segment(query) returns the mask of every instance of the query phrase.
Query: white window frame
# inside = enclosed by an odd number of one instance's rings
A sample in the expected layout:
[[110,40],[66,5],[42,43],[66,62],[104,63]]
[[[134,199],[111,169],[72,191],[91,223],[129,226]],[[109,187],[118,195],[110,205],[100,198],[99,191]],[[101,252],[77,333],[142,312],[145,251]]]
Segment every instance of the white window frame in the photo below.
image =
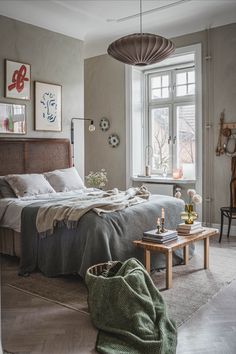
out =
[[[164,103],[162,100],[161,103],[157,105],[150,105],[149,107],[149,111],[147,119],[149,122],[149,132],[148,130],[149,136],[149,140],[145,143],[148,144],[148,141],[151,146],[152,134],[152,127],[151,110],[153,109],[164,108],[168,108],[169,110],[169,136],[172,136],[173,128],[173,116],[172,118],[173,112],[171,103]],[[173,148],[172,144],[169,144],[169,148],[171,160],[172,161],[173,152]],[[163,172],[160,170],[154,170],[152,167],[152,173],[153,175],[157,174],[161,174]],[[167,174],[171,174],[173,168],[172,163],[171,163],[168,170],[167,169]]]
[[[175,101],[178,100],[182,100],[182,98],[185,98],[187,100],[191,100],[195,99],[196,91],[196,69],[194,64],[195,76],[195,83],[194,81],[195,87],[195,94],[193,95],[187,95],[177,96],[177,86],[181,86],[182,85],[177,85],[177,77],[176,79],[177,73],[188,72],[193,70],[190,69],[192,69],[191,67],[187,68],[183,68],[175,70],[174,72],[174,76],[173,80],[174,84],[174,97]],[[189,85],[187,81],[187,86]]]
[[[195,105],[195,145],[196,143],[197,138],[196,133],[196,100],[195,100],[192,95],[192,100],[187,101],[183,101],[175,102],[173,105],[173,131],[174,137],[177,137],[177,107],[180,106],[184,106]],[[177,148],[176,148],[174,149],[173,150],[173,155],[174,167],[172,168],[179,168],[179,166],[177,164],[178,160],[177,153]],[[195,177],[196,179],[197,167],[196,169],[197,150],[197,146],[195,146]]]
[[[202,193],[202,124],[202,52],[201,43],[188,46],[179,48],[176,49],[173,57],[176,56],[186,54],[190,54],[194,53],[195,57],[195,99],[196,107],[195,109],[196,119],[196,176],[195,187],[199,193]],[[126,91],[126,186],[128,187],[132,185],[133,181],[141,181],[146,179],[142,177],[134,176],[132,172],[132,161],[133,157],[132,144],[132,84],[131,80],[132,76],[132,66],[126,65],[125,69]],[[159,182],[164,183],[163,178],[153,177],[152,180],[154,182]],[[147,107],[144,105],[143,109],[143,113],[147,111]],[[145,158],[142,156],[143,162]],[[170,179],[169,181],[166,183],[171,183]],[[189,183],[184,181],[181,183]],[[177,183],[174,180],[173,183]],[[145,91],[145,88],[142,89]]]
[[[152,92],[151,83],[151,78],[157,76],[156,73],[159,73],[159,71],[157,71],[154,73],[148,74],[149,78],[149,83],[147,92],[149,97],[148,98],[149,105],[151,104],[155,104],[160,102],[160,104],[166,102],[166,101],[170,101],[172,99],[173,91],[174,90],[169,90],[169,98],[165,98],[151,99],[151,90]],[[160,76],[163,76],[168,75],[169,77],[170,82],[172,81],[171,79],[171,75],[170,71],[164,70],[160,72]],[[146,76],[146,73],[143,74]]]
[[[190,63],[184,67],[179,65],[169,68],[169,70],[162,69],[144,72],[145,81],[147,89],[145,101],[148,102],[148,108],[146,111],[146,115],[145,120],[148,121],[147,125],[148,131],[148,135],[144,142],[144,146],[151,145],[152,135],[152,127],[151,110],[156,108],[160,108],[169,107],[169,137],[171,138],[169,152],[170,150],[170,156],[169,167],[167,172],[169,176],[172,176],[172,171],[177,168],[177,152],[175,147],[175,143],[177,135],[176,116],[176,106],[182,105],[195,105],[195,95],[190,95],[176,96],[176,74],[180,72],[188,72],[194,70],[195,72],[195,67],[194,63]],[[169,98],[165,98],[151,99],[151,90],[152,92],[151,83],[151,79],[154,77],[159,76],[169,75],[170,87],[171,87],[170,92]],[[152,169],[152,174],[154,175],[163,173],[158,169]],[[195,161],[195,176],[196,174],[196,159]]]

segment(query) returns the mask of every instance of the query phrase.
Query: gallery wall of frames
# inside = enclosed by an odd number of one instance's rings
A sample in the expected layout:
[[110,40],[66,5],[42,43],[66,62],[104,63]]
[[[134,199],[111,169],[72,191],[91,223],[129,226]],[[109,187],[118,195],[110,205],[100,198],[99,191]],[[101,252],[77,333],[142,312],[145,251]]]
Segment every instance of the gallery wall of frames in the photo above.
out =
[[[27,130],[26,117],[26,101],[34,100],[34,129],[38,131],[45,131],[60,132],[62,129],[62,86],[57,83],[52,83],[36,81],[32,82],[31,79],[31,64],[5,59],[5,88],[4,95],[8,100],[10,102],[0,102],[0,133],[5,134],[26,134]],[[34,84],[34,97],[31,97],[31,85]],[[11,99],[19,100],[20,104],[13,103]]]

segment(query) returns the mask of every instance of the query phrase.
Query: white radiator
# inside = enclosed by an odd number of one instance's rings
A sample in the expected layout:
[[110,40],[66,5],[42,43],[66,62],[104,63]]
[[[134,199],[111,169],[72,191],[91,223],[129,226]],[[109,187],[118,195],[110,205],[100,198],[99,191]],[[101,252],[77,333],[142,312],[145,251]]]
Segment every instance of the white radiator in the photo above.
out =
[[162,195],[173,196],[174,194],[174,190],[175,186],[172,184],[166,184],[148,183],[144,183],[143,185],[153,194],[158,194]]

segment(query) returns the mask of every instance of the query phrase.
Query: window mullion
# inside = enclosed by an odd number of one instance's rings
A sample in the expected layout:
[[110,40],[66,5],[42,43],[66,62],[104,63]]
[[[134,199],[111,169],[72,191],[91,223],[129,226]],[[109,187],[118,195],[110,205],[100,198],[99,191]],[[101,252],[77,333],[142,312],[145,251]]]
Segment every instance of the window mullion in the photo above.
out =
[[173,143],[173,169],[176,169],[178,165],[177,147],[177,130],[177,126],[176,109],[176,105],[173,101],[172,109],[173,123],[173,139],[175,139],[175,143]]
[[171,160],[172,172],[174,168],[176,168],[175,164],[176,158],[176,154],[175,149],[176,143],[174,143],[174,138],[176,135],[175,129],[174,109],[175,91],[175,86],[176,84],[174,70],[172,70],[171,73],[172,94],[171,111],[171,134],[172,138],[171,155]]

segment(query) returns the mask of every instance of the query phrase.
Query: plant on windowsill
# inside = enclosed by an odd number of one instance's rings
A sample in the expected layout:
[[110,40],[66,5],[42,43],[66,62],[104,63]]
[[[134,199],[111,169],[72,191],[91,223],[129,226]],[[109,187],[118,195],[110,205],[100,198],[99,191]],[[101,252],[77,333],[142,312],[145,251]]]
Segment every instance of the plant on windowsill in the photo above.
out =
[[[193,224],[195,219],[197,219],[198,215],[194,210],[194,204],[201,204],[202,202],[202,198],[199,194],[198,195],[194,189],[188,189],[187,191],[188,199],[189,197],[188,203],[185,204],[185,211],[181,213],[181,218],[185,223],[186,224]],[[181,198],[181,192],[179,191],[177,191],[175,195],[176,198]]]
[[104,170],[106,169],[101,169],[101,170],[96,172],[90,171],[88,175],[85,177],[87,184],[88,187],[98,188],[99,189],[103,189],[107,183],[108,181],[107,176],[107,172]]

